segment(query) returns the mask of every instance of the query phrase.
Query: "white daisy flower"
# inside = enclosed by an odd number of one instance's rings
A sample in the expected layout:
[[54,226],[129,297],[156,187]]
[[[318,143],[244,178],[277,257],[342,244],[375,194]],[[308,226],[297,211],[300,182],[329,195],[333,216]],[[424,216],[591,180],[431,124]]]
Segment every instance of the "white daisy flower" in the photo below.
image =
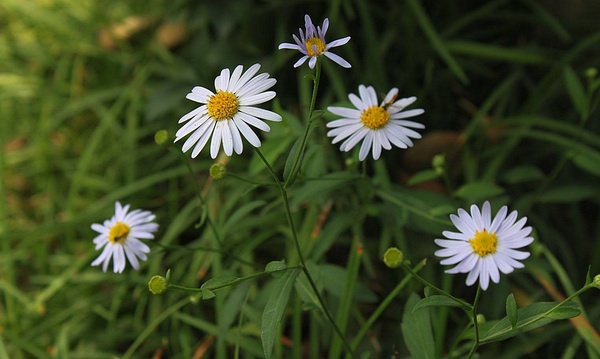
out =
[[396,101],[398,89],[394,88],[389,91],[380,105],[377,104],[376,92],[372,86],[366,87],[360,84],[359,89],[360,98],[354,94],[349,94],[349,99],[357,109],[338,107],[327,107],[328,111],[343,118],[329,122],[326,126],[333,129],[328,132],[326,136],[333,137],[333,144],[345,139],[339,150],[346,152],[350,150],[362,140],[359,156],[360,161],[365,159],[372,147],[373,159],[377,160],[380,156],[382,148],[389,150],[393,145],[404,149],[413,146],[412,138],[418,139],[422,136],[411,128],[422,129],[426,128],[423,124],[402,119],[419,115],[425,112],[422,108],[405,111],[403,109],[415,102],[417,97],[404,98]]
[[223,69],[215,81],[216,94],[206,88],[197,86],[185,97],[202,105],[180,118],[179,123],[188,122],[176,132],[175,142],[192,133],[182,147],[183,152],[187,152],[191,147],[195,145],[190,157],[195,158],[205,146],[212,134],[210,149],[211,158],[216,158],[222,142],[225,154],[230,157],[233,151],[240,155],[243,149],[242,136],[254,147],[260,147],[261,142],[249,125],[267,132],[271,129],[262,119],[273,121],[281,121],[282,117],[274,112],[252,106],[272,100],[277,94],[273,91],[264,91],[275,85],[276,80],[269,77],[269,73],[264,73],[254,76],[261,67],[258,63],[249,68],[242,74],[243,66],[237,66],[232,73],[227,69]]
[[309,15],[305,15],[305,32],[299,28],[300,38],[292,34],[295,44],[289,43],[283,43],[278,46],[278,49],[290,49],[300,51],[304,56],[299,59],[294,65],[295,68],[301,66],[306,60],[310,58],[309,63],[309,67],[313,69],[319,56],[323,55],[345,68],[351,68],[351,64],[338,55],[328,52],[332,48],[346,44],[350,40],[350,36],[327,43],[324,39],[329,26],[329,20],[325,18],[321,27],[313,25],[312,21]]
[[130,205],[122,206],[119,202],[115,202],[115,214],[111,219],[107,220],[102,224],[92,224],[91,228],[100,234],[93,240],[96,251],[104,247],[99,257],[94,260],[91,265],[96,266],[102,263],[102,268],[105,273],[112,257],[113,261],[113,271],[116,273],[122,273],[125,267],[125,256],[127,258],[134,269],[138,270],[140,266],[138,259],[145,260],[147,259],[146,253],[149,253],[150,248],[139,239],[154,239],[153,233],[158,230],[158,224],[152,222],[156,216],[149,211],[143,211],[139,209],[134,210],[128,213]]
[[516,268],[521,268],[525,266],[518,260],[523,260],[529,257],[530,253],[516,250],[525,247],[533,242],[533,237],[529,236],[532,231],[531,227],[524,227],[527,218],[525,217],[516,222],[518,214],[516,210],[507,215],[508,211],[507,207],[503,205],[492,221],[490,204],[487,200],[483,205],[481,213],[477,205],[472,205],[470,215],[463,209],[458,209],[458,216],[453,214],[449,217],[460,233],[444,231],[443,235],[449,239],[436,239],[435,243],[443,248],[435,252],[435,256],[446,258],[441,261],[442,265],[457,265],[445,273],[468,273],[466,285],[473,285],[479,277],[479,284],[483,290],[487,290],[490,279],[496,284],[500,281],[500,272],[506,274],[510,273]]

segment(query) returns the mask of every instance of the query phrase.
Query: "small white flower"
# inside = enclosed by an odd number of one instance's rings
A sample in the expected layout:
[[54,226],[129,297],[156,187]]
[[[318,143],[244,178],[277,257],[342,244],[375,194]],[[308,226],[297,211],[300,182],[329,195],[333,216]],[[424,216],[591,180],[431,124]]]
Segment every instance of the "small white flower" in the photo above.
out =
[[313,25],[312,21],[309,15],[305,15],[305,32],[299,28],[300,38],[292,34],[295,44],[289,43],[283,43],[278,46],[278,49],[290,49],[300,51],[304,56],[299,59],[294,65],[295,68],[301,66],[310,57],[309,64],[310,69],[314,68],[318,57],[323,55],[345,68],[349,68],[352,66],[348,62],[341,57],[328,51],[332,48],[346,44],[350,40],[350,36],[327,43],[324,39],[329,26],[329,20],[325,18],[321,27]]
[[417,97],[405,98],[395,101],[399,90],[395,87],[389,91],[380,105],[378,106],[376,92],[372,86],[366,87],[360,84],[359,89],[360,98],[354,94],[349,94],[349,99],[356,109],[340,107],[327,107],[330,112],[343,118],[329,122],[326,126],[333,129],[328,132],[326,136],[333,137],[333,144],[345,139],[339,150],[346,152],[350,150],[362,140],[359,156],[360,161],[364,160],[372,147],[373,157],[376,161],[380,156],[382,148],[389,150],[393,145],[404,149],[414,145],[410,138],[421,138],[421,134],[409,128],[424,129],[425,125],[415,122],[401,119],[419,115],[425,112],[422,108],[405,111],[403,109],[415,102]]
[[153,233],[158,230],[158,224],[152,222],[156,217],[149,211],[143,211],[139,209],[134,210],[128,213],[130,205],[122,206],[119,202],[115,202],[115,214],[111,219],[107,220],[102,224],[92,224],[91,228],[100,234],[93,240],[96,251],[104,247],[99,257],[94,260],[91,265],[96,266],[102,263],[102,268],[105,273],[112,257],[113,261],[113,271],[116,273],[122,273],[125,267],[125,256],[127,258],[134,269],[138,270],[140,266],[138,259],[145,260],[147,259],[146,253],[149,253],[150,248],[139,239],[154,239]]
[[249,125],[267,132],[271,129],[262,119],[273,121],[281,121],[282,117],[274,112],[252,106],[272,100],[277,94],[273,91],[264,91],[275,85],[276,80],[269,77],[269,73],[264,73],[254,76],[261,67],[258,63],[249,68],[242,74],[243,66],[238,65],[230,75],[230,69],[223,69],[215,79],[216,94],[206,88],[197,86],[185,97],[202,105],[180,118],[179,123],[188,122],[179,129],[176,134],[175,142],[192,133],[182,147],[183,152],[187,152],[191,147],[195,145],[190,157],[195,158],[205,146],[212,134],[210,149],[211,158],[216,158],[222,142],[225,154],[230,157],[233,151],[240,155],[243,149],[242,136],[254,147],[260,147],[261,142]]
[[527,218],[525,217],[516,222],[518,214],[516,210],[507,215],[508,211],[507,207],[503,205],[492,221],[490,204],[487,200],[483,205],[481,213],[477,205],[472,205],[470,215],[463,209],[458,209],[458,216],[453,214],[449,217],[460,233],[444,231],[443,235],[449,239],[436,239],[435,243],[444,248],[435,252],[435,256],[446,258],[441,261],[442,265],[457,265],[445,273],[468,273],[466,285],[473,285],[479,277],[479,284],[483,290],[487,290],[490,279],[495,283],[499,283],[500,277],[499,271],[505,274],[511,273],[515,268],[521,268],[525,266],[518,260],[523,260],[529,257],[529,252],[517,251],[533,242],[533,237],[529,236],[532,231],[531,227],[524,227]]

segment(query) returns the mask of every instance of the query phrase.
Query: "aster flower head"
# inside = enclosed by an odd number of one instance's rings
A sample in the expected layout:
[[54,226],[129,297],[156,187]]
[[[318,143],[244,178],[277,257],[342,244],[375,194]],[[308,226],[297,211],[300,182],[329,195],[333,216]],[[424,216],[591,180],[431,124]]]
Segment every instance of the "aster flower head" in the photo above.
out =
[[402,110],[416,101],[416,97],[403,98],[396,101],[398,89],[394,88],[389,91],[382,102],[378,106],[376,92],[372,86],[359,85],[359,96],[351,93],[349,99],[356,109],[340,107],[327,107],[328,111],[343,118],[329,122],[326,126],[332,129],[326,135],[333,138],[332,143],[334,144],[344,140],[340,146],[340,150],[346,152],[350,150],[363,140],[359,154],[359,161],[364,160],[372,148],[373,159],[377,160],[380,156],[382,148],[388,150],[394,146],[405,149],[414,145],[411,138],[421,138],[420,134],[410,128],[422,129],[426,128],[423,124],[402,119],[412,117],[425,113],[423,109]]
[[305,15],[305,31],[299,29],[300,38],[292,34],[295,44],[289,43],[283,43],[278,46],[278,49],[290,49],[300,51],[303,55],[294,65],[295,68],[301,66],[306,60],[310,59],[308,64],[311,69],[315,67],[318,57],[324,55],[339,65],[345,68],[351,68],[351,64],[338,55],[334,54],[329,51],[332,48],[346,44],[350,40],[350,36],[346,37],[326,43],[325,36],[329,26],[329,20],[325,18],[321,27],[314,25],[309,15]]
[[453,214],[449,218],[460,232],[443,231],[443,235],[448,239],[436,239],[435,243],[443,248],[435,252],[435,256],[446,258],[441,261],[441,265],[456,265],[445,273],[467,273],[466,285],[473,285],[479,278],[479,285],[483,290],[487,290],[490,280],[497,284],[500,279],[500,272],[507,274],[513,272],[515,268],[523,268],[524,266],[520,261],[529,257],[529,252],[516,250],[524,247],[532,243],[534,239],[530,235],[533,229],[528,226],[524,228],[527,218],[525,217],[517,221],[518,212],[514,211],[508,214],[507,206],[502,206],[492,221],[490,204],[488,200],[483,204],[481,212],[476,205],[472,205],[470,215],[463,209],[458,209],[458,216]]
[[92,224],[91,228],[100,234],[93,240],[96,250],[103,249],[99,257],[94,260],[90,265],[95,266],[102,264],[103,271],[106,272],[110,261],[113,260],[113,271],[120,274],[125,268],[126,263],[124,258],[127,258],[133,268],[137,270],[140,269],[139,260],[147,260],[146,254],[150,252],[150,248],[139,239],[154,239],[154,233],[158,228],[158,224],[152,222],[156,216],[149,211],[143,211],[139,209],[129,211],[130,205],[122,206],[119,202],[115,202],[115,214],[111,219],[105,220],[103,224]]
[[269,101],[277,95],[274,91],[265,91],[275,85],[276,80],[269,77],[268,73],[256,74],[261,67],[258,63],[249,68],[243,73],[243,66],[239,65],[231,73],[229,69],[223,69],[215,79],[215,92],[203,87],[197,86],[185,97],[202,105],[180,118],[179,123],[185,123],[176,133],[175,143],[191,133],[191,135],[184,143],[182,149],[184,153],[194,146],[191,157],[195,158],[213,136],[210,146],[210,154],[213,159],[217,156],[222,142],[224,153],[230,157],[234,151],[240,155],[243,149],[242,136],[254,147],[260,147],[261,141],[250,126],[254,127],[266,132],[270,131],[270,127],[262,119],[273,121],[281,121],[282,117],[274,112],[253,106]]

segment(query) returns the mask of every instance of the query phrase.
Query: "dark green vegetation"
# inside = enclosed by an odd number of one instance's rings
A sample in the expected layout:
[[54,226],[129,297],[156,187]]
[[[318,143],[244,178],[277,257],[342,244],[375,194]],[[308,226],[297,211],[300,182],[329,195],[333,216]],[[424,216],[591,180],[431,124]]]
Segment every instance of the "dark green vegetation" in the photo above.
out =
[[[325,61],[316,109],[343,102],[360,84],[373,85],[382,95],[395,86],[403,97],[416,96],[425,114],[415,119],[428,127],[413,149],[384,151],[381,160],[356,163],[356,155],[341,153],[324,134],[328,113],[314,125],[301,172],[288,194],[301,245],[331,311],[357,350],[374,358],[406,357],[409,353],[402,334],[403,311],[424,288],[416,280],[407,283],[361,340],[355,338],[380,303],[407,274],[384,266],[380,259],[387,247],[398,246],[414,266],[427,257],[421,275],[454,295],[472,301],[476,289],[464,286],[465,275],[443,275],[433,240],[450,228],[446,215],[488,198],[497,210],[503,203],[527,217],[536,238],[525,266],[482,294],[478,309],[490,320],[505,316],[506,296],[513,291],[518,308],[534,302],[559,300],[581,288],[591,265],[591,275],[600,273],[600,77],[594,68],[600,65],[599,3],[591,1],[488,1],[480,5],[467,1],[299,1],[277,0],[116,2],[63,0],[1,0],[0,15],[0,357],[19,358],[191,358],[205,351],[208,358],[262,358],[261,333],[262,310],[274,294],[275,281],[263,276],[217,292],[214,299],[201,300],[178,290],[154,297],[146,287],[151,276],[171,270],[171,282],[197,288],[210,278],[254,275],[272,261],[285,259],[288,265],[298,264],[277,186],[256,186],[229,176],[214,182],[207,174],[212,162],[206,148],[191,164],[193,178],[179,155],[181,142],[168,149],[154,144],[154,132],[164,128],[174,135],[178,119],[196,106],[184,97],[195,84],[210,87],[222,68],[258,63],[277,80],[277,99],[267,104],[284,117],[263,138],[262,151],[281,175],[294,140],[302,136],[312,89],[308,66],[292,69],[299,53],[277,50],[278,43],[291,41],[307,12],[319,26],[325,16],[330,18],[329,40],[352,35],[352,41],[335,51],[354,65],[348,70]],[[586,316],[558,322],[502,342],[483,345],[479,350],[482,358],[598,358],[600,310],[597,290],[579,297]],[[111,217],[115,200],[156,212],[160,228],[149,259],[137,273],[129,265],[123,274],[106,273],[89,265],[95,256],[90,225]],[[335,357],[340,344],[299,276],[275,342],[274,357]],[[455,307],[413,313],[417,321],[431,321],[435,356],[445,356],[467,322]],[[243,155],[221,158],[230,173],[262,183],[273,181],[260,160],[246,143]],[[435,154],[443,154],[442,177],[431,171]],[[203,218],[209,213],[222,240],[219,244]],[[195,190],[203,193],[207,206],[201,209]],[[457,352],[470,348],[465,340]]]

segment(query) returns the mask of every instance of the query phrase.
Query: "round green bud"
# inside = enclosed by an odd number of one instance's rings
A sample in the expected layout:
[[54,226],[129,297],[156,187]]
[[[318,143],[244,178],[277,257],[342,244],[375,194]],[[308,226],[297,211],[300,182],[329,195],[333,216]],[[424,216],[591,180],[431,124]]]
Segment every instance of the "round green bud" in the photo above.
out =
[[598,72],[598,70],[596,68],[592,67],[585,69],[585,76],[589,78],[595,78],[597,76]]
[[169,136],[170,138],[168,131],[164,129],[163,129],[156,132],[154,138],[155,141],[158,145],[163,146],[167,145],[169,142]]
[[226,167],[221,163],[216,163],[212,165],[211,166],[209,171],[210,175],[213,179],[218,180],[223,178],[227,172]]
[[444,173],[445,171],[446,162],[446,158],[444,154],[438,154],[433,157],[432,162],[432,166],[437,174],[440,175]]
[[477,314],[476,319],[478,324],[482,324],[486,322],[486,319],[484,315],[482,314]]
[[148,284],[148,287],[151,293],[155,294],[153,295],[158,295],[162,294],[166,291],[168,287],[168,283],[165,277],[158,275],[154,275],[150,280]]
[[399,267],[402,263],[404,259],[403,252],[399,250],[399,249],[395,247],[392,247],[387,249],[385,253],[384,252],[383,260],[386,266],[390,268],[395,268]]
[[592,283],[594,287],[597,287],[595,288],[600,289],[600,274],[599,274],[595,276]]

